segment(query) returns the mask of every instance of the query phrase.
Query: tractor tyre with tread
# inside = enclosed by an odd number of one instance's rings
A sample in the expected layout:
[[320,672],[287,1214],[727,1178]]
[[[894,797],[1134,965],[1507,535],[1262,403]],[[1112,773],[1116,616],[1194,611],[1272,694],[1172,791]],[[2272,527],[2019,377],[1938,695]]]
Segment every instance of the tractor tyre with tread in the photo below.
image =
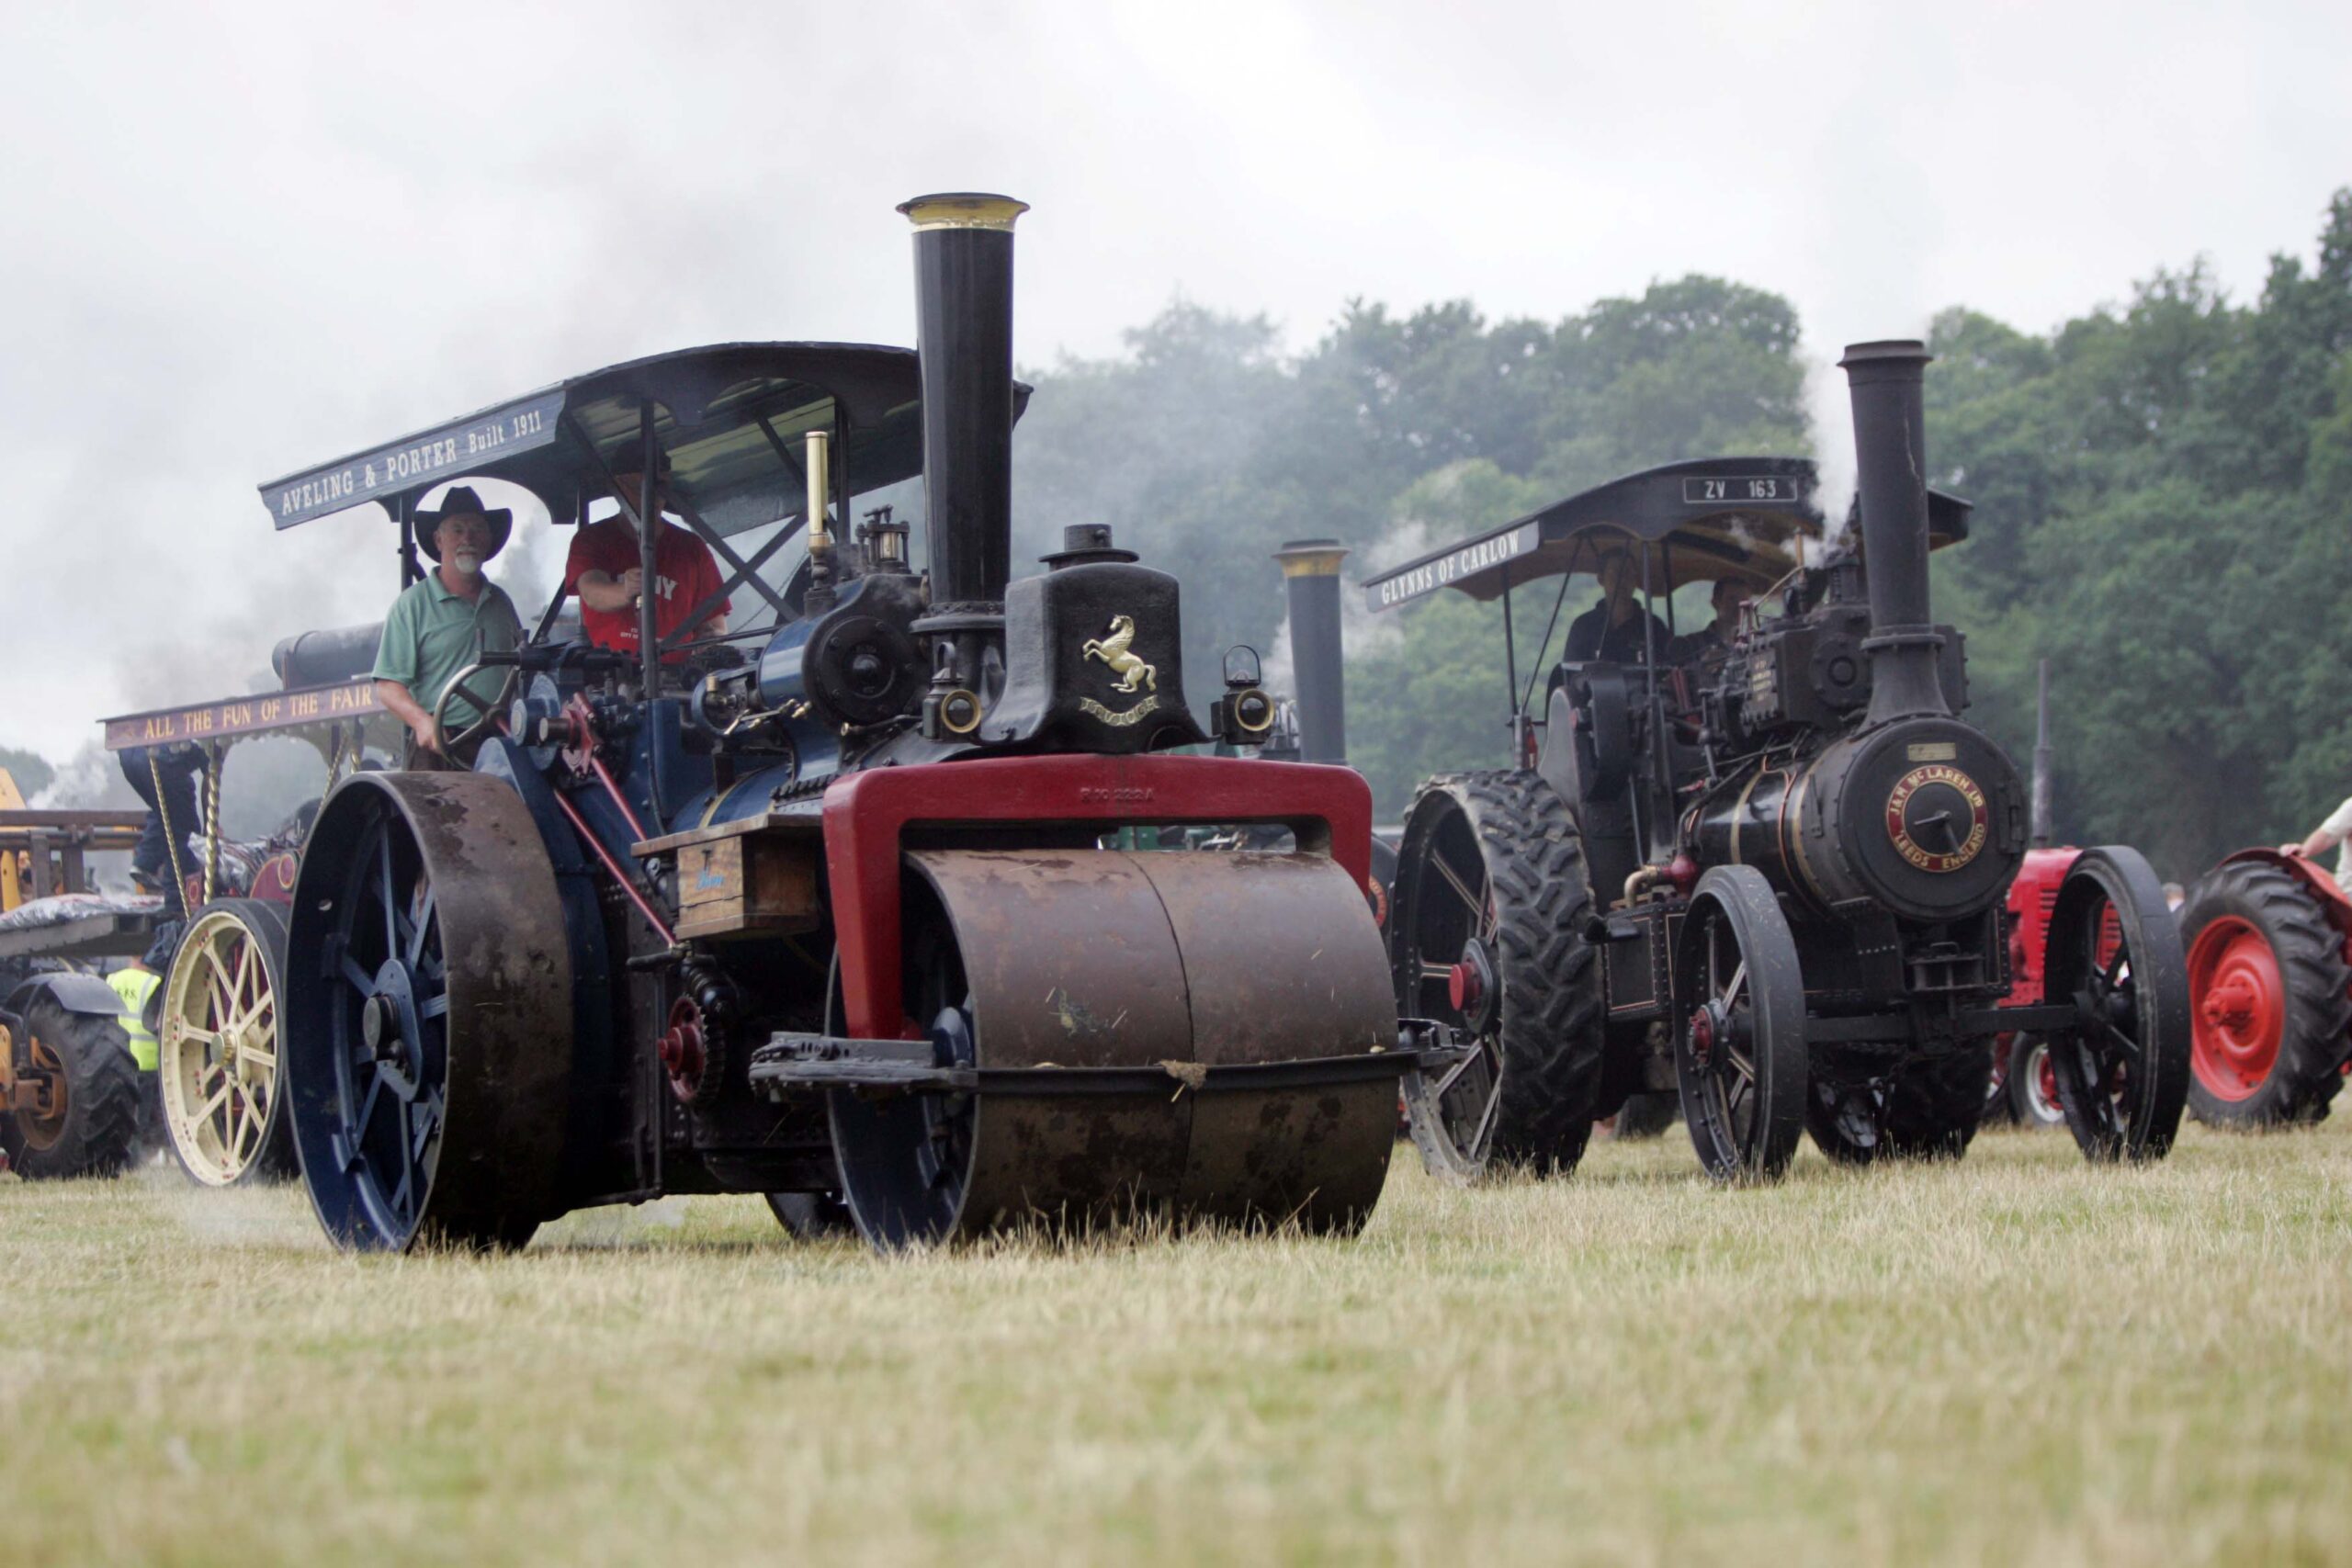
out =
[[[2193,886],[2180,911],[2180,926],[2190,954],[2193,1048],[2188,1110],[2206,1124],[2245,1131],[2320,1122],[2342,1087],[2347,1039],[2352,1039],[2352,969],[2345,962],[2343,939],[2326,919],[2313,895],[2290,872],[2255,859],[2217,865]],[[2241,1017],[2205,1013],[2210,989],[2233,984],[2248,1004]]]
[[[1471,830],[1490,907],[1476,920],[1490,935],[1499,998],[1490,1032],[1500,1063],[1487,1158],[1498,1166],[1523,1166],[1545,1174],[1572,1170],[1589,1144],[1600,1085],[1604,1043],[1599,958],[1583,933],[1592,903],[1578,830],[1564,798],[1532,771],[1497,770],[1435,776],[1423,786],[1411,812],[1398,873],[1399,901],[1394,916],[1400,1010],[1410,1016],[1444,1015],[1424,997],[1423,962],[1452,962],[1455,953],[1419,952],[1422,898],[1452,897],[1427,862],[1446,848],[1436,840],[1447,817],[1458,817]],[[1442,1166],[1428,1139],[1452,1144],[1451,1134],[1421,1124],[1436,1106],[1415,1104],[1416,1136],[1433,1169]],[[1456,881],[1466,881],[1467,865],[1451,869]],[[1408,881],[1415,908],[1403,907]]]
[[69,1011],[51,998],[40,995],[26,1007],[24,1016],[32,1043],[62,1067],[67,1102],[55,1116],[37,1123],[26,1113],[0,1114],[0,1152],[5,1152],[9,1168],[26,1180],[117,1176],[131,1166],[140,1153],[141,1080],[122,1024],[116,1018]]

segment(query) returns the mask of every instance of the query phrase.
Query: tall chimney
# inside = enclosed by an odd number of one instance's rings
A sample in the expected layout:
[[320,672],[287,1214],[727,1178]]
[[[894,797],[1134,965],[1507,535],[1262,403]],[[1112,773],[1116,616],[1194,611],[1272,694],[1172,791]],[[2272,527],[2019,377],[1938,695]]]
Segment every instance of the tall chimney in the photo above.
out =
[[1848,372],[1853,415],[1863,551],[1871,627],[1863,646],[1872,663],[1872,691],[1865,724],[1872,726],[1902,716],[1949,715],[1939,682],[1938,652],[1943,639],[1931,625],[1928,568],[1928,511],[1923,431],[1923,372],[1931,357],[1916,339],[1849,344],[1839,365]]
[[1011,558],[1010,453],[1013,410],[1012,335],[1013,225],[1027,205],[998,194],[953,193],[918,197],[898,208],[914,225],[924,481],[933,616],[999,616]]
[[1275,555],[1285,579],[1291,635],[1295,693],[1303,761],[1344,763],[1346,756],[1344,698],[1340,620],[1340,564],[1349,552],[1334,539],[1288,541]]
[[2038,660],[2037,733],[2032,754],[2032,769],[2030,805],[2030,842],[2033,848],[2048,848],[2052,838],[2053,784],[2052,774],[2052,750],[2049,733],[2049,693],[2047,660]]

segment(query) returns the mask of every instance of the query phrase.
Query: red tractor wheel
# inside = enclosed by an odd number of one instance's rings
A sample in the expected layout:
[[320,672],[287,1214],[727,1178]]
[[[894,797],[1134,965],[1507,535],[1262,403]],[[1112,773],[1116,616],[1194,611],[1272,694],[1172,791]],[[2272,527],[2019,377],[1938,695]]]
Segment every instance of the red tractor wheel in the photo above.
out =
[[2352,1033],[2352,973],[2343,958],[2343,942],[2312,895],[2292,874],[2273,865],[2248,859],[2220,865],[2198,884],[2181,910],[2192,998],[2191,1113],[2209,1124],[2250,1129],[2321,1121],[2342,1082],[2341,1071]]

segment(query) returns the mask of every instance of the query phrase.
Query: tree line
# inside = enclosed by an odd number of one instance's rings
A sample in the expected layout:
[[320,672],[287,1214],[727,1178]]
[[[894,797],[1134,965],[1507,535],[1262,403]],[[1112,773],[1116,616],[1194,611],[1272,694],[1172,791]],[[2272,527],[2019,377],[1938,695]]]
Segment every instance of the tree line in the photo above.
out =
[[[2352,789],[2352,709],[2340,695],[2352,646],[2352,189],[2326,209],[2313,265],[2277,255],[2257,299],[2232,301],[2200,265],[2153,274],[2128,295],[2039,335],[1960,307],[1932,323],[1927,432],[1933,482],[1975,502],[1971,540],[1936,557],[1938,614],[1969,634],[1973,716],[2023,760],[2032,745],[2035,662],[2051,661],[2060,839],[2140,844],[2169,875],[2190,875],[2231,847],[2298,836]],[[1466,300],[1400,313],[1355,300],[1309,350],[1285,356],[1273,323],[1179,303],[1126,336],[1125,354],[1023,374],[1038,388],[1017,440],[1016,511],[1024,555],[1050,549],[1066,522],[1102,522],[1183,582],[1191,686],[1204,699],[1227,644],[1272,645],[1282,620],[1281,584],[1268,556],[1286,539],[1329,536],[1352,548],[1348,579],[1633,469],[1726,453],[1809,456],[1849,435],[1811,428],[1804,398],[1807,359],[1796,310],[1776,293],[1693,275],[1551,321],[1486,319]],[[1502,761],[1506,705],[1499,609],[1444,593],[1351,636],[1350,750],[1392,818],[1429,773]],[[1523,672],[1552,606],[1527,595],[1515,620]]]

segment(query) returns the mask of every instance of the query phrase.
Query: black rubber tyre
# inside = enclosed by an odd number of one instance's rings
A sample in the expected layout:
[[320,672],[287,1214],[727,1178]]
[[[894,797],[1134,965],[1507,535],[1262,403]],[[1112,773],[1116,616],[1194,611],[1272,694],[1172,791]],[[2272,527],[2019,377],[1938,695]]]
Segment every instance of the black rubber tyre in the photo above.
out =
[[2101,846],[2084,851],[2064,877],[2051,912],[2044,971],[2045,1000],[2073,1005],[2076,1021],[2048,1032],[2052,1067],[2070,1131],[2087,1159],[2097,1162],[2161,1160],[2173,1145],[2192,1075],[2188,972],[2178,927],[2145,858],[2127,846]]
[[55,1116],[37,1123],[15,1114],[0,1114],[0,1146],[16,1174],[28,1180],[117,1176],[134,1163],[140,1149],[141,1079],[124,1028],[116,1018],[68,1011],[50,997],[36,997],[25,1010],[25,1020],[35,1048],[56,1060],[63,1074],[66,1103]]
[[[2324,1121],[2343,1084],[2342,1066],[2352,1038],[2352,974],[2343,958],[2343,940],[2328,922],[2312,893],[2292,873],[2258,861],[2236,861],[2215,867],[2194,886],[2178,915],[2192,985],[2192,1073],[2188,1090],[2188,1111],[2208,1124],[2238,1130],[2257,1130]],[[2255,1018],[2233,1021],[2219,1008],[2208,1016],[2209,991],[2232,979],[2253,993]],[[2252,1045],[2268,1058],[2267,1070],[2249,1084],[2236,1052]],[[2229,974],[2246,959],[2263,970],[2258,978]],[[2229,952],[2232,942],[2252,953]]]
[[855,1235],[854,1222],[845,1200],[837,1192],[771,1192],[763,1195],[767,1205],[784,1229],[796,1241],[812,1241]]
[[2020,1035],[2013,1042],[2010,1069],[2003,1087],[2007,1112],[2017,1124],[2030,1131],[2044,1131],[2065,1126],[2065,1115],[2050,1072],[2047,1042],[2039,1035]]
[[1645,1141],[1660,1137],[1671,1128],[1680,1112],[1679,1093],[1656,1092],[1628,1096],[1611,1122],[1611,1136],[1618,1141]]
[[[1526,1167],[1544,1174],[1573,1169],[1589,1139],[1601,1074],[1603,998],[1597,955],[1582,935],[1592,905],[1579,837],[1565,800],[1532,772],[1507,770],[1438,776],[1424,785],[1409,814],[1400,852],[1391,930],[1391,954],[1400,1014],[1451,1021],[1482,1045],[1470,1066],[1485,1075],[1476,1116],[1460,1117],[1442,1086],[1409,1078],[1405,1089],[1417,1144],[1433,1174],[1458,1179],[1476,1178],[1489,1164]],[[1495,995],[1481,1004],[1459,1010],[1450,1003],[1446,970],[1468,958],[1474,942],[1491,970]]]
[[1992,1043],[1987,1039],[1948,1055],[1911,1064],[1886,1080],[1860,1086],[1819,1079],[1809,1086],[1805,1107],[1805,1129],[1820,1150],[1837,1163],[1860,1166],[1883,1159],[1958,1158],[1965,1152],[1983,1118],[1992,1068]]

